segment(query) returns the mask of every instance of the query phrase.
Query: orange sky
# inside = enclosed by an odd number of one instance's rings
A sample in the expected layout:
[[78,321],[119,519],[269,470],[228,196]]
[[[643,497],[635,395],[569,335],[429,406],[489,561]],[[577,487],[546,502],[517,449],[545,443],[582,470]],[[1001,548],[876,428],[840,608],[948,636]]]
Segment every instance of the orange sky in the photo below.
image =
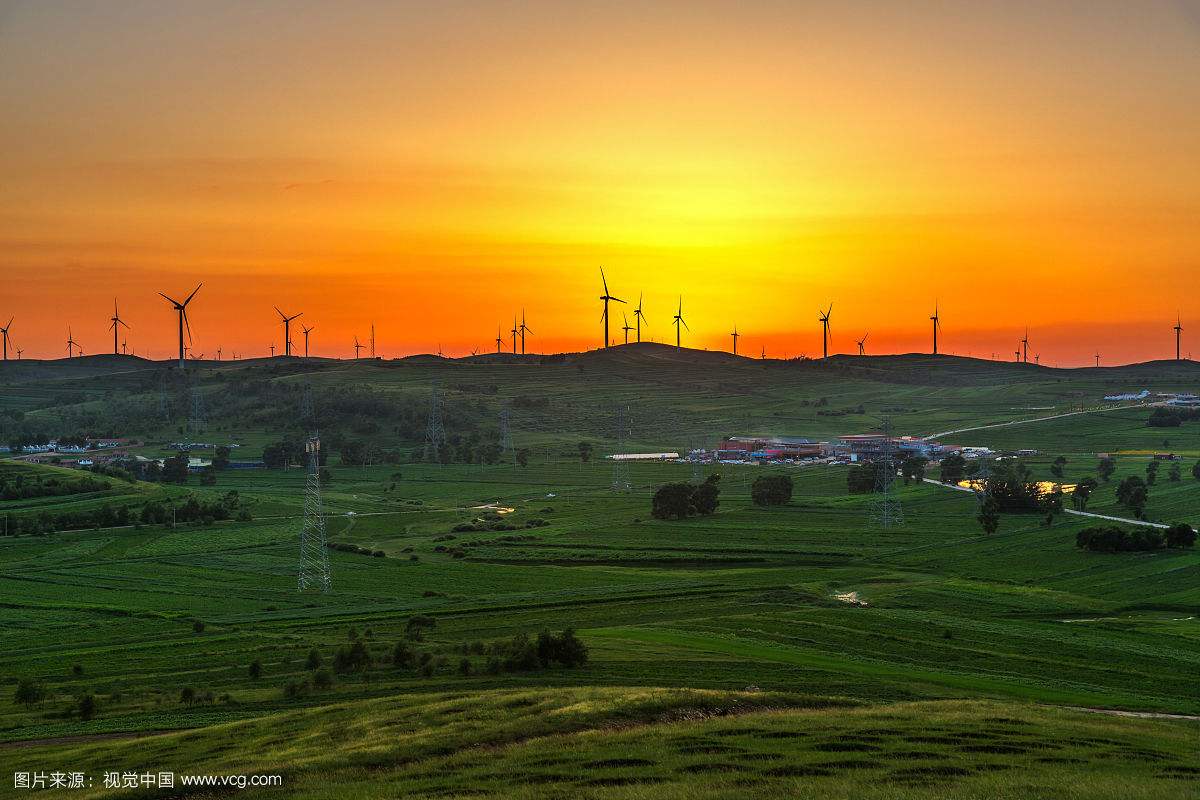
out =
[[869,353],[927,350],[931,306],[941,304],[945,352],[1010,358],[1025,325],[1044,364],[1114,363],[1172,356],[1175,312],[1184,315],[1184,355],[1200,314],[1194,291],[1200,269],[1200,15],[1190,2],[983,3],[789,2],[79,3],[0,3],[0,324],[15,314],[12,336],[28,357],[61,355],[68,325],[89,354],[112,347],[106,323],[116,295],[135,351],[165,358],[172,350],[173,313],[155,293],[181,294],[206,281],[191,310],[196,352],[263,356],[283,339],[272,303],[314,325],[313,354],[347,357],[375,320],[380,354],[491,349],[497,326],[525,307],[536,351],[590,348],[601,342],[598,268],[604,265],[613,294],[633,301],[644,290],[650,337],[674,341],[669,321],[682,291],[691,347],[728,348],[733,324],[742,332],[741,351],[777,356],[820,353],[817,307],[833,302],[834,349],[849,353],[866,330]]

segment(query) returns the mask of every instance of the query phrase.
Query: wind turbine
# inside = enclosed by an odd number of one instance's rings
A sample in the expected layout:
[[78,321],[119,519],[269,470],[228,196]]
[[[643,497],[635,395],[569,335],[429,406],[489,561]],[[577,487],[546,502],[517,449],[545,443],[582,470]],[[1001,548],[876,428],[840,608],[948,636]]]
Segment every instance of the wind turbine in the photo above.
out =
[[1098,367],[1100,366],[1100,353],[1097,351],[1095,354],[1095,366]]
[[114,315],[110,320],[113,333],[114,355],[119,354],[118,339],[119,327],[123,326],[127,329],[131,329],[124,321],[120,319],[116,300],[114,297]]
[[764,345],[761,352],[760,359],[762,360],[766,360],[765,347],[765,345]]
[[[74,348],[78,346],[78,343],[73,340],[73,334],[69,325],[69,332],[68,339],[66,342],[68,358],[74,357]],[[80,355],[82,355],[82,348],[80,351]]]
[[865,342],[870,334],[867,331],[861,339],[857,341],[858,351],[858,356],[865,356]]
[[309,335],[315,328],[315,326],[307,327],[302,324],[302,329],[304,336],[304,350],[305,358],[309,358]]
[[521,315],[521,321],[519,329],[521,340],[521,353],[525,355],[525,337],[526,333],[533,334],[532,330],[525,325],[525,313],[523,308]]
[[496,351],[498,354],[502,352],[502,343],[503,345],[501,325],[498,325],[497,336],[495,342],[497,349]]
[[627,315],[623,312],[623,316],[624,324],[622,327],[624,334],[624,344],[628,344],[629,335],[629,331],[634,329],[632,325],[631,327],[628,323]]
[[14,315],[5,327],[0,328],[0,334],[3,338],[3,360],[8,361],[8,348],[10,340],[9,330],[15,317]]
[[733,355],[737,356],[737,342],[740,335],[737,330],[735,322],[734,328],[731,334],[732,339],[733,343]]
[[360,357],[360,351],[365,347],[358,340],[356,335],[354,341],[355,356],[355,360],[358,360]]
[[189,341],[191,341],[190,325],[187,320],[186,309],[187,306],[201,287],[202,283],[197,285],[196,289],[181,303],[159,292],[162,297],[172,304],[174,309],[179,314],[178,321],[179,364],[182,369],[185,363],[184,342],[184,330],[186,326]]
[[635,315],[636,331],[637,342],[641,342],[640,328],[643,321],[645,321],[643,309],[642,310],[643,297],[641,292],[639,292],[639,301],[637,306],[634,311]]
[[222,348],[218,345],[217,352],[217,360],[220,361],[222,360]]
[[1028,336],[1029,331],[1027,326],[1024,337],[1020,341],[1022,346],[1023,358],[1024,363],[1028,363],[1028,345],[1029,341]]
[[302,315],[303,312],[290,316],[285,315],[276,305],[274,308],[282,320],[285,328],[285,356],[291,356],[291,350],[290,327],[290,322]]
[[678,310],[676,315],[674,315],[674,324],[676,328],[677,336],[677,349],[681,348],[681,326],[690,330],[683,318],[682,313],[682,298],[680,295]]
[[938,355],[938,332],[940,325],[940,317],[936,300],[934,313],[930,318],[933,324],[933,355]]
[[513,326],[510,332],[512,337],[512,351],[515,355],[517,352],[517,337],[519,330],[515,313],[514,315]]
[[127,354],[127,340],[123,339],[121,345],[121,350],[123,355]]
[[270,350],[270,354],[272,358],[275,356],[275,350],[276,348],[273,342],[269,345]]
[[609,302],[613,301],[621,303],[625,303],[625,301],[610,295],[607,285],[603,269],[601,268],[601,274],[604,293],[599,299],[603,300],[604,306],[602,316],[604,327],[604,348],[610,347],[609,332]]
[[16,349],[17,355],[17,360],[21,360],[22,355],[23,351],[20,347]]
[[1176,361],[1181,360],[1181,333],[1182,329],[1181,322],[1181,318],[1177,313],[1177,323],[1174,329],[1176,340]]
[[822,324],[823,328],[823,358],[828,358],[828,348],[830,339],[829,332],[832,302],[825,312],[819,312],[819,320]]

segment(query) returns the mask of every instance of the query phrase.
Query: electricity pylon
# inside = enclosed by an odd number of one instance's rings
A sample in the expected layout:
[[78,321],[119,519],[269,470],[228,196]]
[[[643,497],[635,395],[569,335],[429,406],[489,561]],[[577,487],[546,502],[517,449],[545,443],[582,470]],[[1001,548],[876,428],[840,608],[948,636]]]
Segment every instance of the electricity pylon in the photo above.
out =
[[874,495],[870,505],[872,523],[884,529],[888,529],[904,524],[903,509],[900,501],[896,496],[894,490],[897,469],[893,451],[892,429],[890,419],[884,419],[882,457],[874,463],[875,479]]
[[[616,408],[615,415],[615,427],[616,451],[615,456],[621,455],[624,442],[628,435],[630,426],[628,405],[621,405]],[[631,490],[631,483],[628,472],[628,466],[626,462],[618,457],[614,457],[611,488],[615,492],[627,492]]]
[[442,419],[442,402],[438,384],[435,380],[431,387],[430,411],[428,415],[424,458],[427,462],[440,463],[441,448],[446,444],[446,436]]
[[331,591],[331,584],[326,533],[320,493],[320,438],[314,434],[306,441],[305,448],[308,462],[304,505],[304,516],[300,537],[300,554],[298,578],[298,591],[316,589],[323,593]]
[[189,416],[187,426],[188,432],[192,434],[204,432],[207,426],[202,394],[197,386],[193,386],[190,393],[189,412]]
[[501,460],[513,460],[515,463],[515,451],[510,426],[510,409],[506,401],[501,407],[499,415],[499,444],[501,451]]

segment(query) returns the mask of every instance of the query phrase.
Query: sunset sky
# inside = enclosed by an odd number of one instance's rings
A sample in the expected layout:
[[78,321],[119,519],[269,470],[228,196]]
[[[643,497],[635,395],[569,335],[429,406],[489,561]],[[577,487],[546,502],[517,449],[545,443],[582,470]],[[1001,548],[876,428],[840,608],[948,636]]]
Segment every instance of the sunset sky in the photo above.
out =
[[1173,356],[1176,312],[1184,317],[1184,356],[1200,346],[1200,2],[752,2],[76,2],[0,0],[0,315],[27,358],[63,355],[68,324],[88,354],[112,348],[107,319],[116,296],[137,354],[171,355],[174,316],[156,290],[179,296],[205,281],[190,311],[197,352],[263,356],[283,339],[272,304],[314,326],[313,354],[347,357],[375,320],[380,355],[494,349],[495,330],[525,308],[532,351],[579,350],[601,344],[599,267],[604,266],[613,293],[634,303],[644,291],[650,338],[675,341],[669,319],[682,292],[690,346],[727,349],[736,323],[743,352],[781,357],[821,353],[817,308],[833,303],[834,349],[849,353],[866,330],[869,353],[927,351],[932,305],[942,308],[944,351],[1010,359],[1026,324],[1043,364],[1091,364],[1097,348],[1106,364]]

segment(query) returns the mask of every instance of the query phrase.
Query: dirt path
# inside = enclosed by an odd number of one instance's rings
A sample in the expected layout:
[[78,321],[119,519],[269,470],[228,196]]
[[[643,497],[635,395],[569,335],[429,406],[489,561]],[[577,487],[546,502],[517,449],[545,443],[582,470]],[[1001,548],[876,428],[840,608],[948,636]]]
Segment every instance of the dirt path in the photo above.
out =
[[925,442],[947,436],[966,432],[1027,424],[1085,414],[1105,412],[1132,408],[1149,407],[1161,404],[1157,403],[1139,403],[1131,405],[1115,405],[1062,413],[1046,416],[976,426],[936,433],[921,437]]
[[1090,707],[1058,706],[1065,709],[1075,711],[1133,718],[1182,720],[1191,721],[1200,721],[1200,716],[1196,715],[1178,714],[1159,712],[1144,712]]

